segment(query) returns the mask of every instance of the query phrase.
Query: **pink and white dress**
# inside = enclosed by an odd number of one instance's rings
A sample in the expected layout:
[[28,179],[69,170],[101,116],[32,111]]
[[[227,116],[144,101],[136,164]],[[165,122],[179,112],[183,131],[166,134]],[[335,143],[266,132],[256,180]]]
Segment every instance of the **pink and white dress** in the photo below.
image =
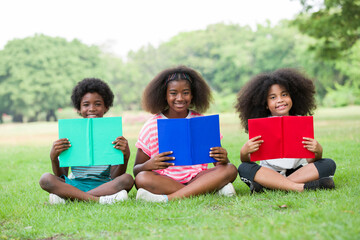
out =
[[[157,119],[167,119],[167,117],[161,113],[155,115],[146,121],[140,132],[138,139],[135,145],[137,148],[141,149],[144,153],[150,157],[150,159],[159,154],[158,135],[157,123]],[[179,182],[184,184],[188,182],[198,174],[208,168],[208,164],[197,164],[199,165],[179,166],[170,166],[166,169],[154,170],[153,171],[158,173],[169,177]],[[202,116],[204,116],[196,112],[190,110],[188,116],[185,118],[192,118]]]

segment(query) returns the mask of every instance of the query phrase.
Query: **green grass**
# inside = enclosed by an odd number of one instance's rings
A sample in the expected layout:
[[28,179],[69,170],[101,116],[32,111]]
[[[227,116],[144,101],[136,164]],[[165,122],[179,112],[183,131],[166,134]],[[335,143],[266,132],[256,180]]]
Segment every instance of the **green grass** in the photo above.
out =
[[[319,109],[315,116],[315,137],[324,147],[324,157],[333,158],[337,164],[335,179],[336,189],[331,191],[314,191],[301,193],[270,191],[260,194],[250,195],[248,187],[237,178],[234,184],[238,196],[232,198],[220,197],[216,195],[207,195],[171,202],[167,204],[135,202],[136,190],[133,188],[129,195],[131,199],[123,203],[107,206],[91,203],[76,202],[63,205],[52,206],[47,204],[48,194],[39,187],[38,180],[43,173],[51,171],[49,152],[52,143],[57,137],[57,124],[52,123],[6,124],[0,126],[0,239],[154,239],[158,238],[167,239],[360,239],[360,179],[359,175],[360,149],[360,106],[334,109]],[[221,131],[224,136],[222,144],[228,151],[231,162],[238,166],[240,148],[247,139],[247,135],[243,131],[235,114],[221,114]],[[128,138],[132,153],[128,171],[131,174],[136,151],[134,145],[143,122],[133,121],[124,122],[124,135]]]

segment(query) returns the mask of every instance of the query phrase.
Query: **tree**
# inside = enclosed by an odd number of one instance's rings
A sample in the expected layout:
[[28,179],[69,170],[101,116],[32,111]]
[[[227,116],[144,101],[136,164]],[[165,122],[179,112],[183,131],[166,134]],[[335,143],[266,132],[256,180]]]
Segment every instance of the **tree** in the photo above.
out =
[[316,43],[310,46],[310,49],[316,52],[318,57],[325,59],[338,59],[350,49],[360,38],[360,0],[317,0],[314,4],[314,0],[300,0],[303,6],[303,10],[294,22],[298,27],[300,31],[319,40]]
[[55,38],[42,35],[36,35],[31,37],[9,41],[0,53],[0,113],[5,112],[12,115],[14,121],[22,122],[24,117],[29,121],[35,121],[40,113],[45,112],[47,116],[48,121],[51,117],[56,119],[55,112],[57,109],[70,105],[70,100],[71,90],[77,82],[86,77],[102,77],[100,54],[100,50],[95,46],[89,47],[76,40],[69,42],[62,38]]

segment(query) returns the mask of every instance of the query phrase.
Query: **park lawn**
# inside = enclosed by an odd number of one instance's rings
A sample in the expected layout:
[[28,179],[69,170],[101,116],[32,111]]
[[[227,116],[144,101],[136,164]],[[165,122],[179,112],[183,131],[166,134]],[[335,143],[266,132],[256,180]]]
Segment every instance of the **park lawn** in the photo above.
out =
[[[43,172],[51,172],[49,152],[52,143],[57,137],[57,124],[53,123],[5,124],[0,126],[0,239],[154,239],[158,238],[167,239],[360,239],[360,189],[359,185],[360,137],[360,106],[332,109],[319,109],[315,116],[315,137],[324,147],[324,157],[333,158],[337,164],[337,171],[334,178],[336,186],[335,190],[310,191],[301,193],[292,192],[270,191],[259,194],[250,195],[248,187],[237,178],[234,184],[238,196],[229,198],[213,194],[174,201],[166,204],[135,202],[136,188],[131,189],[129,201],[106,206],[93,203],[76,202],[54,206],[47,204],[48,194],[39,187],[38,181]],[[221,122],[221,131],[224,136],[221,144],[228,150],[230,161],[238,167],[239,163],[239,149],[248,138],[239,125],[239,121],[236,114],[220,114]],[[124,121],[124,136],[128,138],[132,153],[127,171],[131,174],[136,152],[134,145],[143,122],[133,121]]]

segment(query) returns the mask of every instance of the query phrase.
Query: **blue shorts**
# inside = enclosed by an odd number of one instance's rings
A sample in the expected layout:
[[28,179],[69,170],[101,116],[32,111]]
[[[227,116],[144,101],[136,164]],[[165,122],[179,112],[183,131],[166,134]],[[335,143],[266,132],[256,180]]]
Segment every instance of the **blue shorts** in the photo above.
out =
[[106,179],[102,180],[86,179],[69,179],[68,177],[64,176],[62,176],[65,180],[66,183],[75,187],[79,189],[84,192],[87,192],[98,187],[99,186],[107,182],[111,181],[111,179],[107,180]]

